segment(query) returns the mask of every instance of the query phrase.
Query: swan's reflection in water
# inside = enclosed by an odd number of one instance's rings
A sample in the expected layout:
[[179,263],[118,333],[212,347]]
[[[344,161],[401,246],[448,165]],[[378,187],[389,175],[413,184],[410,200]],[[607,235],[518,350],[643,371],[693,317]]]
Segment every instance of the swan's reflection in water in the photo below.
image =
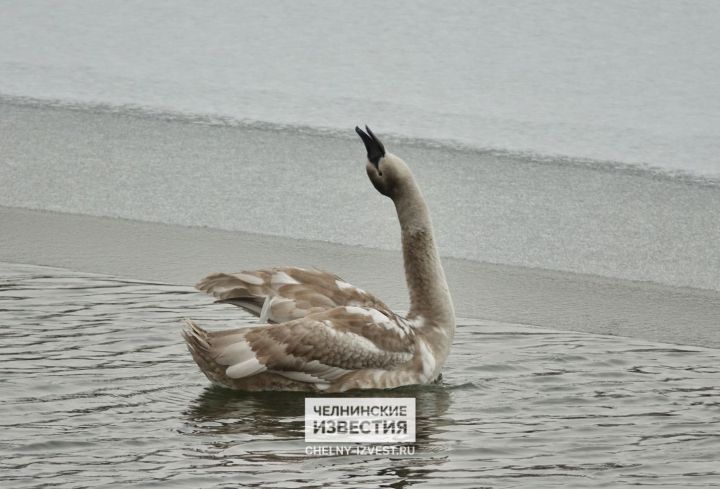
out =
[[347,473],[350,464],[376,465],[375,475],[394,487],[405,487],[413,481],[422,480],[423,474],[433,471],[429,467],[445,461],[446,442],[438,435],[444,426],[452,424],[452,420],[444,416],[452,402],[452,390],[442,384],[406,387],[387,391],[377,390],[344,393],[342,397],[388,397],[392,398],[411,397],[416,399],[416,436],[415,453],[411,455],[394,455],[376,454],[333,456],[308,456],[305,452],[304,431],[304,404],[307,393],[281,392],[253,393],[239,392],[215,386],[207,387],[186,412],[186,419],[191,432],[207,440],[213,440],[212,449],[216,455],[230,457],[241,456],[243,461],[297,463],[305,465],[308,470],[335,470]]
[[[437,463],[445,458],[443,440],[437,436],[442,427],[453,422],[444,416],[451,404],[451,390],[444,385],[409,386],[388,391],[376,390],[344,393],[342,397],[411,397],[416,399],[416,436],[415,451],[413,455],[363,455],[310,457],[305,452],[304,429],[305,401],[306,393],[288,392],[238,392],[215,386],[207,387],[186,412],[187,422],[191,432],[212,441],[213,449],[231,457],[241,455],[244,460],[268,461],[293,460],[310,464],[320,463],[337,466],[357,463],[378,462],[378,475],[384,475],[398,482],[399,474],[411,472],[416,474],[421,465]],[[440,457],[433,457],[433,452]]]
[[[198,433],[223,435],[232,434],[245,434],[255,436],[264,436],[271,435],[277,438],[302,440],[304,436],[304,403],[308,393],[286,392],[239,392],[216,386],[208,386],[192,404],[187,413],[188,424]],[[449,389],[442,385],[428,385],[406,387],[390,390],[371,390],[345,393],[342,397],[387,397],[394,398],[411,397],[416,399],[416,419],[417,447],[428,448],[432,443],[432,435],[437,432],[438,428],[453,421],[443,418],[451,403],[451,397]]]

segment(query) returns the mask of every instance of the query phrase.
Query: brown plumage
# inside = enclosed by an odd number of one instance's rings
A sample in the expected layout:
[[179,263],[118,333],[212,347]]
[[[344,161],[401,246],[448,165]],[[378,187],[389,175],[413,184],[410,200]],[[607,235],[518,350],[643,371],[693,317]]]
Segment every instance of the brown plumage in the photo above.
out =
[[402,385],[426,383],[436,380],[449,351],[455,328],[454,309],[433,237],[431,221],[424,200],[410,171],[402,160],[387,152],[372,132],[365,133],[356,128],[366,145],[369,157],[366,167],[369,178],[378,191],[393,199],[400,219],[407,282],[410,290],[411,307],[407,319],[397,315],[377,297],[349,284],[337,276],[320,270],[288,267],[243,272],[211,274],[197,284],[197,288],[214,296],[218,301],[239,306],[260,318],[260,325],[227,331],[207,332],[188,319],[188,327],[183,334],[194,359],[211,382],[241,390],[287,390],[341,392],[351,389],[390,388]]

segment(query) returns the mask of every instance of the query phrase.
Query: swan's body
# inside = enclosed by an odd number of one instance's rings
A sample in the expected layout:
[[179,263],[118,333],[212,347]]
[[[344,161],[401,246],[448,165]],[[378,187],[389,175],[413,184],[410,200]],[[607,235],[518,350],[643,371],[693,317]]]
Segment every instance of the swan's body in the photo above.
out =
[[381,142],[367,128],[367,133],[355,128],[364,141],[368,154],[367,173],[376,190],[394,200],[401,226],[404,262],[411,306],[406,318],[397,315],[376,297],[326,272],[289,267],[230,274],[216,273],[204,279],[196,286],[221,301],[235,304],[260,317],[260,325],[226,331],[206,332],[190,320],[184,336],[195,361],[212,382],[239,390],[288,390],[340,392],[352,389],[391,388],[405,385],[430,383],[437,380],[450,349],[455,329],[454,309],[433,237],[431,221],[423,198],[407,165],[399,158],[386,152]]

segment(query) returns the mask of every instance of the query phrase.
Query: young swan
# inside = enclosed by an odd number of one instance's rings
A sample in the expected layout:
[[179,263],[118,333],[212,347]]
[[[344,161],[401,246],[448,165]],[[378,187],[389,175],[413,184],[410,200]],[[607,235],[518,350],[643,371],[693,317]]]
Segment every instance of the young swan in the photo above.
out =
[[199,282],[197,288],[214,296],[221,302],[232,303],[260,317],[260,325],[210,333],[187,319],[188,327],[183,334],[193,358],[207,377],[214,383],[240,390],[285,390],[339,392],[355,389],[387,388],[435,382],[449,353],[455,330],[454,308],[434,240],[428,209],[411,172],[403,160],[385,151],[384,146],[366,125],[366,132],[355,127],[367,150],[366,172],[377,191],[393,200],[400,221],[405,271],[411,306],[406,318],[394,313],[379,299],[332,274],[314,269],[286,267],[229,274],[215,272]]

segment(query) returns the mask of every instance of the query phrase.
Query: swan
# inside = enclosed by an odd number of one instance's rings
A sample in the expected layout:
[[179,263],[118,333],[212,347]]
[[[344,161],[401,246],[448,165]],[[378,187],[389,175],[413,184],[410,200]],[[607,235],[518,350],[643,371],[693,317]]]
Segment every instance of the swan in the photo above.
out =
[[259,317],[259,325],[236,329],[212,332],[204,330],[189,318],[183,335],[192,357],[210,381],[228,388],[247,391],[285,390],[292,391],[341,392],[356,389],[385,389],[408,385],[432,383],[438,380],[452,344],[455,328],[454,307],[435,242],[428,208],[410,169],[402,159],[386,151],[382,143],[366,125],[365,130],[355,127],[367,150],[366,173],[375,188],[394,202],[400,224],[405,273],[410,299],[408,316],[402,317],[373,295],[346,282],[336,275],[315,269],[284,267],[236,273],[212,273],[199,282],[196,288],[213,296],[220,302],[234,304]]

